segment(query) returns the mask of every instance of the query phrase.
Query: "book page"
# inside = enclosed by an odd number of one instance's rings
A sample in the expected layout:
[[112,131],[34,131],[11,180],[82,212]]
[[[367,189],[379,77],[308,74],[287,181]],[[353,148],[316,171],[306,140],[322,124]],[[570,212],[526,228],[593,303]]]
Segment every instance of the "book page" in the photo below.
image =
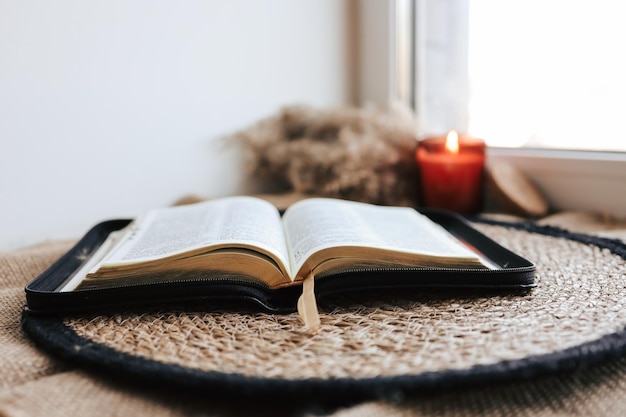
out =
[[102,263],[107,265],[124,264],[161,258],[212,245],[229,246],[247,245],[264,249],[272,253],[285,265],[289,265],[287,248],[278,211],[274,206],[263,200],[250,197],[229,197],[190,205],[159,209],[151,211],[133,225],[133,230]]
[[397,207],[385,207],[353,202],[329,199],[310,199],[295,204],[287,210],[283,217],[288,244],[290,248],[290,259],[292,271],[299,271],[306,259],[315,252],[321,249],[338,246],[360,246],[393,250],[411,253],[447,257],[464,257],[476,259],[476,254],[460,243],[443,228],[411,208]]
[[67,281],[57,290],[60,292],[70,292],[77,288],[80,283],[84,280],[88,272],[101,262],[114,247],[121,242],[128,231],[125,227],[124,229],[112,232],[109,235],[99,248],[87,260],[80,268],[73,273]]

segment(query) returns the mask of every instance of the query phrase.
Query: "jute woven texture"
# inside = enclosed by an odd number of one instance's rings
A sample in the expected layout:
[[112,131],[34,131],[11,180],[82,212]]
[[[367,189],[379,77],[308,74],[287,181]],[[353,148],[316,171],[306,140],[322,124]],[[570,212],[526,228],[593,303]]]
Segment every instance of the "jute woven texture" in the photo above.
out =
[[137,315],[129,314],[69,319],[65,322],[81,336],[116,350],[166,363],[203,370],[260,377],[289,379],[394,376],[456,369],[463,369],[561,351],[618,331],[626,326],[626,261],[606,250],[565,239],[489,225],[476,225],[484,232],[511,249],[536,262],[538,267],[537,288],[525,295],[434,295],[425,293],[416,297],[375,302],[326,305],[322,314],[323,330],[313,335],[305,332],[296,314],[289,315],[247,314],[228,312],[172,312]]
[[[355,405],[345,404],[340,408],[306,404],[287,404],[281,393],[251,404],[243,394],[238,392],[229,397],[217,397],[209,391],[193,396],[148,387],[118,378],[112,379],[99,372],[88,372],[77,370],[75,364],[60,361],[34,346],[20,329],[20,311],[25,302],[22,288],[71,247],[69,242],[53,242],[48,244],[0,254],[0,385],[0,416],[22,417],[27,416],[138,416],[183,416],[288,415],[379,416],[540,416],[545,417],[568,416],[626,416],[626,359],[622,358],[572,372],[560,373],[515,383],[466,387],[460,390],[417,393],[390,403],[381,401]],[[567,261],[574,265],[580,260],[578,254]],[[545,280],[548,272],[544,271],[540,274],[541,281]],[[565,300],[573,295],[564,293]]]

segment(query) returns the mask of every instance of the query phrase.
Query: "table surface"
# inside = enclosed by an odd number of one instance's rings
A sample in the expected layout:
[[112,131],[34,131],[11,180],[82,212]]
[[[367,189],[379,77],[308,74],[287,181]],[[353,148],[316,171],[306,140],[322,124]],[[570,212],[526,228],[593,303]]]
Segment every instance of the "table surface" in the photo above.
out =
[[[461,416],[533,415],[550,416],[573,415],[626,415],[626,358],[617,358],[601,365],[562,375],[556,375],[519,383],[494,386],[481,386],[460,391],[428,393],[410,398],[398,398],[390,402],[381,401],[358,404],[321,404],[312,398],[310,404],[290,404],[288,399],[250,402],[240,393],[233,393],[232,398],[213,398],[209,392],[202,396],[186,394],[182,392],[167,392],[154,387],[138,386],[127,381],[101,375],[49,356],[32,345],[20,329],[21,310],[24,304],[23,286],[44,270],[72,246],[74,241],[51,242],[0,254],[0,348],[0,416],[32,416],[37,415],[56,416],[81,415],[116,416],[121,415],[146,416],[251,415],[301,415],[306,414],[344,416],[380,415],[391,416]],[[570,230],[626,240],[626,224],[592,213],[560,213],[538,221]]]

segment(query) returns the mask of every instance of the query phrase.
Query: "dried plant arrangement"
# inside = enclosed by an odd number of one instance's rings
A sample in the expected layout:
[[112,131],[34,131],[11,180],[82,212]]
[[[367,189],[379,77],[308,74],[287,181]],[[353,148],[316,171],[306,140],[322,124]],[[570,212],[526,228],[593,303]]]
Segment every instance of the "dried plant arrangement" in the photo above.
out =
[[406,109],[397,107],[382,110],[378,109],[346,108],[324,109],[295,105],[283,108],[275,115],[259,121],[254,125],[236,133],[234,138],[243,148],[248,158],[247,165],[250,175],[272,184],[282,184],[287,191],[305,194],[340,198],[377,204],[410,206],[417,203],[418,172],[415,155],[418,133],[418,127],[414,115]]

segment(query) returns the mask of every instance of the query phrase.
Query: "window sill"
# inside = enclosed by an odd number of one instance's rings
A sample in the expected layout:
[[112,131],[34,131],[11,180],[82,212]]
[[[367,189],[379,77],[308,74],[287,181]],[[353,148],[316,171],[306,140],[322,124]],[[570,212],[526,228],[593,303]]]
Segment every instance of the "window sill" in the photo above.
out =
[[626,153],[612,152],[592,152],[538,149],[488,148],[488,163],[501,162],[508,162],[522,171],[533,181],[546,197],[554,210],[569,210],[592,211],[608,214],[621,219],[626,218]]

